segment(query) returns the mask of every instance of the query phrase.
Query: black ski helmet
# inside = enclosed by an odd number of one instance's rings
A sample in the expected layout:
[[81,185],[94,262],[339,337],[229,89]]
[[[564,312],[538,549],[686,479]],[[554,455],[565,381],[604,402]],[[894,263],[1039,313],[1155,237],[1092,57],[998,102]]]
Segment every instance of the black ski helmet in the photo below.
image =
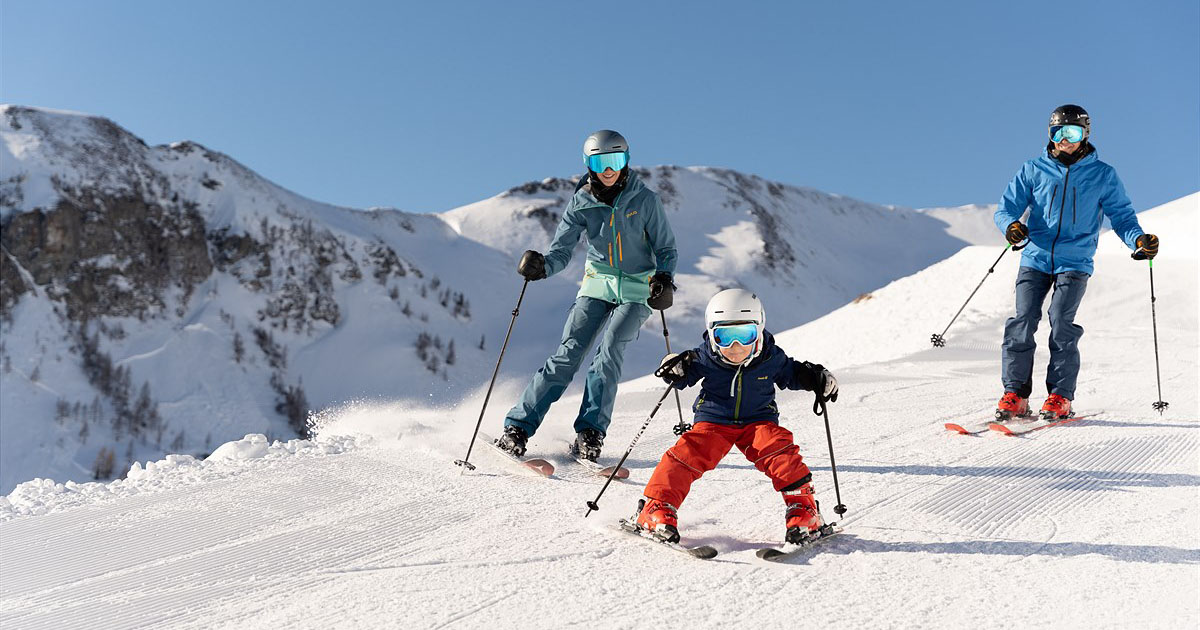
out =
[[1072,104],[1068,104],[1057,107],[1051,114],[1049,121],[1049,128],[1065,125],[1077,125],[1083,127],[1084,131],[1084,141],[1090,136],[1090,117],[1086,110],[1080,106]]

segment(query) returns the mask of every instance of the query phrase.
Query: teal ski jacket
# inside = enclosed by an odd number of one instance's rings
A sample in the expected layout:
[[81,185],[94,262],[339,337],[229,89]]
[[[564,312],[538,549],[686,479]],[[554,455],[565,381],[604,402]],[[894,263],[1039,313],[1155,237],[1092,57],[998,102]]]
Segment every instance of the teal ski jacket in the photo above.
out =
[[600,202],[582,185],[567,204],[545,258],[546,275],[551,276],[561,271],[568,265],[581,234],[586,233],[588,242],[587,261],[579,294],[617,304],[632,302],[645,304],[649,296],[649,279],[661,271],[673,277],[678,257],[674,237],[658,195],[643,184],[632,168],[628,173],[625,186],[610,205]]

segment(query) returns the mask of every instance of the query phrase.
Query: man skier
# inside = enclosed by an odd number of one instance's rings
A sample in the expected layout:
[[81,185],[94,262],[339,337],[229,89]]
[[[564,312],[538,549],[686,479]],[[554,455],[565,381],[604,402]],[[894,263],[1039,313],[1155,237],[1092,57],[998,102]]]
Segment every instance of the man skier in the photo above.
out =
[[[1140,257],[1153,259],[1159,249],[1159,238],[1143,232],[1115,169],[1099,159],[1095,147],[1090,142],[1090,116],[1081,106],[1068,104],[1053,110],[1049,122],[1050,139],[1041,157],[1027,161],[1009,183],[993,219],[1012,246],[1027,240],[1016,282],[1016,310],[1005,326],[1002,361],[1002,380],[1005,391],[995,413],[1002,420],[1030,415],[1028,400],[1031,393],[1036,331],[1046,295],[1053,288],[1049,314],[1051,329],[1049,340],[1050,358],[1046,381],[1048,395],[1040,411],[1044,419],[1070,418],[1080,363],[1078,343],[1084,329],[1073,322],[1093,267],[1093,260],[1104,216],[1109,217],[1114,233]],[[1020,220],[1029,208],[1028,225]]]
[[672,281],[677,259],[674,236],[657,193],[646,187],[629,167],[629,147],[624,137],[615,131],[603,130],[591,134],[584,143],[583,158],[588,170],[567,205],[546,255],[526,250],[517,271],[528,280],[540,280],[563,270],[572,258],[573,250],[582,233],[587,233],[588,250],[583,282],[564,328],[560,346],[533,377],[517,404],[507,413],[503,435],[497,441],[497,446],[518,456],[525,453],[527,440],[535,433],[553,402],[557,401],[571,381],[582,360],[604,328],[599,350],[589,367],[581,406],[574,424],[577,436],[571,447],[572,455],[594,461],[598,458],[608,426],[622,368],[625,346],[634,339],[653,309],[664,310],[672,305],[674,287]]

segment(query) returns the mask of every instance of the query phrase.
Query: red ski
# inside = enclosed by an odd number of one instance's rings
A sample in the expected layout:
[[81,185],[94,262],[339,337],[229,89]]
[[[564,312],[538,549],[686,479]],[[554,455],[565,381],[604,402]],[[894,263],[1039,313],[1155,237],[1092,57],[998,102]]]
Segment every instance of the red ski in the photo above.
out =
[[1101,412],[1081,415],[1075,415],[1065,418],[1050,421],[1039,419],[1032,422],[1024,423],[1011,423],[993,422],[988,425],[989,429],[1008,436],[1018,436],[1044,429],[1096,416]]
[[985,425],[983,429],[973,430],[969,430],[961,425],[954,423],[945,423],[944,426],[949,431],[963,435],[977,436],[987,432],[988,429]]
[[614,466],[604,466],[594,461],[588,460],[584,458],[571,455],[574,460],[584,467],[598,475],[605,478],[609,477],[616,468],[615,480],[626,480],[630,475],[629,469],[624,467],[617,468]]

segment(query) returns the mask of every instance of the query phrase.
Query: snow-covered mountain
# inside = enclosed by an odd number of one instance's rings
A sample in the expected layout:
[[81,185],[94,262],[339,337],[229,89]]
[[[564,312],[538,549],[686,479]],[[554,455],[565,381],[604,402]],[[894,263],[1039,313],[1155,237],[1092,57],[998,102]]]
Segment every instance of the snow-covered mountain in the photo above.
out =
[[[527,477],[485,448],[471,456],[479,469],[463,475],[456,466],[474,427],[480,397],[465,398],[456,411],[411,402],[357,405],[325,414],[314,440],[271,443],[259,435],[225,443],[205,461],[178,455],[135,466],[126,479],[100,484],[24,483],[0,501],[0,623],[2,627],[343,628],[711,627],[792,628],[816,624],[860,628],[1195,628],[1200,622],[1200,464],[1198,263],[1200,194],[1142,213],[1142,226],[1163,236],[1163,249],[1154,266],[1165,414],[1157,414],[1147,264],[1135,261],[1111,233],[1102,236],[1096,269],[1076,321],[1085,327],[1077,406],[1088,418],[1018,438],[948,434],[943,422],[983,423],[1000,391],[997,344],[1011,303],[1017,260],[1006,257],[937,350],[928,344],[999,253],[1000,246],[971,247],[798,328],[778,331],[777,341],[792,355],[826,362],[842,381],[841,397],[828,408],[844,514],[843,533],[785,564],[765,564],[753,552],[783,537],[784,506],[766,478],[735,450],[694,485],[679,514],[684,543],[713,545],[720,555],[703,562],[618,532],[615,519],[629,515],[663,452],[675,441],[673,408],[639,432],[663,385],[648,376],[625,382],[604,456],[613,461],[640,435],[628,461],[631,479],[608,486],[597,512],[583,516],[604,482],[565,457],[577,395],[561,401],[529,446],[559,467],[552,479]],[[828,519],[836,497],[824,423],[811,414],[811,393],[780,392],[781,423],[794,433]],[[1047,361],[1043,328],[1034,376],[1040,381]]]
[[[553,178],[520,186],[483,201],[433,216],[390,209],[356,210],[311,201],[274,185],[234,160],[190,141],[151,147],[113,122],[100,117],[19,106],[0,108],[0,363],[0,492],[32,477],[81,480],[123,472],[129,462],[171,452],[205,454],[218,444],[253,431],[283,438],[306,433],[307,412],[365,398],[450,404],[487,382],[521,285],[513,264],[523,249],[545,249],[574,180]],[[859,296],[954,253],[974,237],[979,211],[930,213],[875,205],[719,169],[663,166],[638,171],[663,197],[681,248],[676,306],[667,312],[676,345],[692,344],[700,331],[699,310],[716,289],[741,284],[769,296],[771,328],[781,330],[809,321]],[[552,350],[581,275],[582,255],[565,273],[530,286],[504,362],[501,388],[488,409],[496,425],[520,385]],[[664,352],[660,320],[652,318],[628,355],[627,374],[645,374]]]

